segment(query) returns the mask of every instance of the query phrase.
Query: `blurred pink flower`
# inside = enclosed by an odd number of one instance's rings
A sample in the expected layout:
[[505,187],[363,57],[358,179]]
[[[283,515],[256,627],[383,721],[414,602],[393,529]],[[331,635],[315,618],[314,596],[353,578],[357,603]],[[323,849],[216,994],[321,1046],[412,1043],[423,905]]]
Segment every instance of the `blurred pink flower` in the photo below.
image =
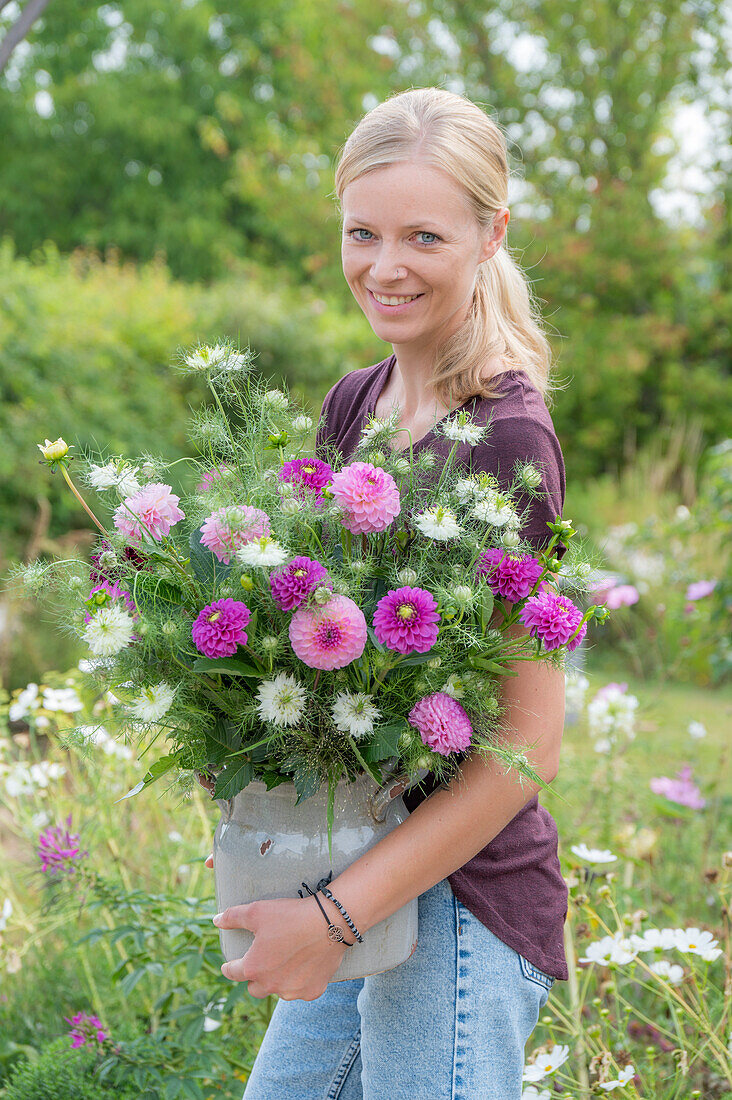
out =
[[255,538],[259,538],[270,535],[269,517],[263,510],[246,505],[231,505],[220,508],[206,518],[200,529],[201,533],[200,542],[215,554],[216,558],[228,565],[235,551]]
[[616,691],[620,693],[626,693],[628,686],[628,682],[609,682],[599,689],[595,694],[594,698],[596,699],[603,698],[605,695],[614,693]]
[[179,507],[179,497],[172,492],[172,487],[165,484],[151,483],[123,501],[114,512],[114,525],[133,543],[141,543],[146,536],[158,541],[169,534],[170,528],[186,515]]
[[692,767],[687,764],[678,771],[675,780],[668,777],[659,777],[650,779],[650,787],[653,792],[664,797],[670,801],[695,809],[701,809],[705,807],[706,801],[702,796],[698,787],[692,780]]
[[41,870],[54,876],[60,874],[72,875],[76,873],[80,861],[88,855],[88,851],[80,851],[79,834],[71,834],[71,827],[72,815],[69,814],[63,825],[46,827],[39,835],[38,854],[41,861]]
[[356,461],[346,466],[333,476],[330,490],[336,502],[344,511],[342,525],[352,533],[377,533],[386,529],[401,510],[400,495],[394,479],[384,470],[369,463]]
[[636,587],[632,585],[621,585],[610,588],[606,593],[602,601],[610,610],[615,610],[622,606],[629,606],[638,602],[639,598],[639,593]]
[[711,594],[716,586],[716,581],[701,580],[688,585],[685,598],[690,601],[699,600]]
[[89,1041],[95,1040],[101,1044],[108,1038],[108,1033],[104,1031],[101,1020],[95,1015],[89,1015],[84,1012],[78,1012],[72,1018],[62,1017],[73,1029],[68,1033],[71,1039],[71,1048],[78,1048],[84,1045]]
[[417,729],[424,744],[442,755],[464,750],[469,747],[472,735],[472,725],[466,712],[457,700],[443,692],[436,692],[419,700],[410,711],[408,718],[409,723]]
[[363,653],[367,638],[367,624],[362,611],[352,600],[345,596],[335,595],[325,604],[310,610],[302,606],[295,612],[290,622],[289,635],[293,650],[298,658],[310,668],[329,670],[341,668],[349,664]]
[[197,492],[206,492],[210,490],[215,480],[220,479],[231,469],[226,463],[222,463],[219,467],[213,467],[202,475],[202,480],[196,486]]

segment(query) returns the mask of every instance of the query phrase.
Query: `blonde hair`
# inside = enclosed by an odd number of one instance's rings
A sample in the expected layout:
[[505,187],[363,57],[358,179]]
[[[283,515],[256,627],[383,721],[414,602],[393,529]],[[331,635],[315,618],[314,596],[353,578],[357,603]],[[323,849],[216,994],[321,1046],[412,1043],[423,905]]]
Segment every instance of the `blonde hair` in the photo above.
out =
[[[421,159],[446,172],[464,188],[481,229],[490,226],[497,211],[507,205],[509,172],[506,142],[501,129],[479,106],[462,96],[434,86],[396,93],[365,114],[342,147],[335,174],[335,194],[342,219],[341,202],[345,186],[368,172],[411,159]],[[499,355],[509,368],[522,369],[549,404],[553,387],[550,375],[552,356],[551,348],[527,278],[506,247],[505,239],[493,256],[478,266],[469,315],[459,329],[437,348],[431,384],[438,398],[450,408],[478,395],[490,398],[501,396],[483,375],[488,359]]]

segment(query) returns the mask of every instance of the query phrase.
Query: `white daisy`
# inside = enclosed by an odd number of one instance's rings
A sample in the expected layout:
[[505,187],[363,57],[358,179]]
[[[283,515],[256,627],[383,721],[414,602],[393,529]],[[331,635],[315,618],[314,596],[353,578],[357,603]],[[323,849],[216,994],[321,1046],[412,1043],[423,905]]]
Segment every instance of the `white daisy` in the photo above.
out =
[[600,940],[590,943],[586,950],[586,955],[580,958],[579,962],[589,962],[607,965],[611,963],[624,964],[631,962],[637,955],[637,949],[633,948],[630,939],[623,937],[622,933],[617,933],[612,936],[604,936]]
[[236,558],[241,564],[264,567],[275,567],[284,563],[289,557],[288,553],[279,542],[268,536],[263,536],[251,540],[236,551]]
[[313,419],[305,415],[301,415],[294,418],[292,422],[292,427],[295,432],[305,433],[311,430],[313,426]]
[[279,726],[294,726],[303,714],[306,695],[306,690],[289,673],[281,672],[272,680],[261,682],[257,693],[259,700],[257,708],[261,717]]
[[617,1079],[602,1083],[598,1083],[600,1088],[609,1091],[626,1086],[631,1081],[635,1074],[635,1068],[631,1065],[628,1066],[621,1070]]
[[703,931],[695,927],[685,929],[676,929],[676,948],[683,953],[697,954],[706,961],[713,961],[721,955],[722,951],[718,946],[718,942],[709,931]]
[[524,1082],[537,1082],[547,1075],[554,1072],[566,1062],[569,1056],[569,1046],[556,1044],[549,1052],[538,1054],[534,1062],[526,1066],[523,1076]]
[[85,627],[82,636],[95,656],[109,656],[117,653],[129,644],[134,630],[134,623],[130,613],[115,604],[110,604],[102,607],[95,613]]
[[659,976],[668,980],[670,984],[675,985],[679,984],[683,980],[684,972],[683,967],[664,959],[660,959],[650,964],[650,969]]
[[332,715],[334,723],[339,730],[352,736],[358,738],[373,732],[374,721],[382,715],[373,702],[373,696],[363,693],[356,693],[342,692],[336,696],[332,709]]
[[439,429],[445,437],[454,442],[459,442],[474,446],[484,438],[487,430],[485,426],[480,426],[470,419],[464,412],[455,417],[445,419],[439,424]]
[[161,682],[156,685],[151,685],[144,688],[141,694],[130,706],[131,713],[142,721],[153,722],[159,721],[169,710],[174,700],[176,689],[165,682]]
[[454,512],[450,509],[438,504],[415,517],[414,523],[418,530],[427,537],[439,541],[445,541],[460,535],[461,529]]
[[617,860],[617,856],[609,850],[592,849],[583,843],[571,847],[571,852],[584,862],[601,864],[613,862]]

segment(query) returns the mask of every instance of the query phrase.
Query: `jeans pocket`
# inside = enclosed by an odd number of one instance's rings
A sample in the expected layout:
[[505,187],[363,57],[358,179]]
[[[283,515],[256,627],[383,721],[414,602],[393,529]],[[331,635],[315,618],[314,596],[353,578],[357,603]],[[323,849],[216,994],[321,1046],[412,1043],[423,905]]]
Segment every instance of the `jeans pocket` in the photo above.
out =
[[547,974],[538,968],[523,956],[519,954],[520,967],[523,974],[527,979],[533,981],[548,991],[550,991],[556,980],[554,977]]

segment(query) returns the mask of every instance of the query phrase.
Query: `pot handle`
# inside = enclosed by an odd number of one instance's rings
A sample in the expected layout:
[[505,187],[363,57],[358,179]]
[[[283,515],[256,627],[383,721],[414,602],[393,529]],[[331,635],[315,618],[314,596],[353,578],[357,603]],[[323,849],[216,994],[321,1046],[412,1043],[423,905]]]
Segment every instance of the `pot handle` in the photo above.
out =
[[386,820],[387,810],[392,800],[400,796],[429,773],[427,769],[421,769],[411,776],[403,771],[393,774],[387,778],[369,799],[369,808],[374,821],[381,823]]

